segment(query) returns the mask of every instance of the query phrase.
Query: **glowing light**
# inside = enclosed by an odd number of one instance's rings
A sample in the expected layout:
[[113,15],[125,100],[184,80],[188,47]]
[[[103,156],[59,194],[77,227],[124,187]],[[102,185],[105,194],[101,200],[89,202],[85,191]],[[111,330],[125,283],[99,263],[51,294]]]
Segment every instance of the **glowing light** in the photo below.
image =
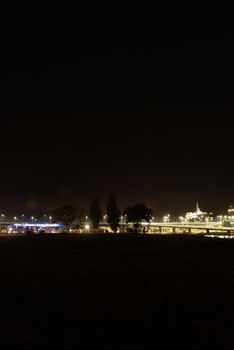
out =
[[164,223],[165,222],[169,222],[170,214],[169,214],[165,216],[163,218]]
[[17,223],[13,225],[16,227],[42,227],[46,228],[47,226],[47,228],[52,227],[50,228],[55,227],[61,227],[64,225],[53,223],[55,224],[47,223],[33,223],[35,224],[29,223]]
[[227,239],[233,239],[234,237],[234,236],[230,235],[205,235],[205,237],[212,238]]
[[85,225],[85,230],[89,231],[90,227],[90,225],[88,224]]

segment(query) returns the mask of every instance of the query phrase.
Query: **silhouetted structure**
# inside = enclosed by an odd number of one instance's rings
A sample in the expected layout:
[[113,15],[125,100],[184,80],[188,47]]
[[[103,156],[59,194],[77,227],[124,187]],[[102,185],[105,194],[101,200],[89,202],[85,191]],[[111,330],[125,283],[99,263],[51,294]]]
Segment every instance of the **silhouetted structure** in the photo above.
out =
[[111,229],[115,232],[116,232],[119,226],[120,218],[120,211],[117,205],[116,198],[117,197],[113,194],[109,196],[107,204],[107,212],[108,222],[110,225]]
[[98,229],[99,228],[99,224],[101,220],[101,210],[98,197],[97,199],[96,197],[91,203],[90,206],[89,215],[90,213],[90,219],[92,223],[92,225],[94,229]]
[[152,209],[147,207],[143,204],[137,204],[133,206],[126,208],[124,212],[124,215],[126,215],[127,221],[129,223],[133,223],[134,225],[135,230],[138,231],[140,226],[140,223],[144,220],[148,222],[150,222],[151,219],[153,215],[153,213]]

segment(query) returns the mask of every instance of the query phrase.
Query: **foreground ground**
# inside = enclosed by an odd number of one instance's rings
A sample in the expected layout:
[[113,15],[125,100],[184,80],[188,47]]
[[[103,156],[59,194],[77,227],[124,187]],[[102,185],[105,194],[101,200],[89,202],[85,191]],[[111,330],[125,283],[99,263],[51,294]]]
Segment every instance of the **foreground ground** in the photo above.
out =
[[41,348],[47,345],[55,347],[60,346],[67,349],[165,349],[171,341],[173,347],[183,346],[189,349],[199,349],[215,345],[220,349],[234,349],[234,240],[207,239],[203,237],[130,235],[131,236],[89,235],[20,237],[16,238],[0,237],[0,345],[5,349],[11,345],[28,349]]

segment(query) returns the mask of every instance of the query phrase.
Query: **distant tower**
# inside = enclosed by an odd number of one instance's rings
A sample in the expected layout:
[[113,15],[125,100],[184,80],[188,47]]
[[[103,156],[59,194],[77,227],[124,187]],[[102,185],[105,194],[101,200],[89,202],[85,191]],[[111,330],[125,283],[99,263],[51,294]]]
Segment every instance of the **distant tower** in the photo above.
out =
[[202,215],[203,214],[199,207],[198,202],[196,202],[196,215]]

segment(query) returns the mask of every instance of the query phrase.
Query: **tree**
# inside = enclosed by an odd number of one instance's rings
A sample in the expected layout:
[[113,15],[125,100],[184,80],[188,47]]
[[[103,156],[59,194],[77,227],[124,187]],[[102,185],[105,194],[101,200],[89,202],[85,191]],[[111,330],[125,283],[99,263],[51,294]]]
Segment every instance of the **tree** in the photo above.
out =
[[98,198],[96,198],[91,202],[89,211],[90,217],[91,222],[94,229],[98,229],[99,228],[99,224],[101,220],[101,214],[102,214]]
[[59,222],[65,225],[67,232],[69,232],[69,230],[76,217],[77,212],[76,208],[71,205],[64,205],[54,210],[53,216],[55,221],[58,222]]
[[116,232],[118,227],[119,227],[120,215],[120,211],[117,205],[116,198],[117,197],[113,194],[111,194],[108,199],[107,206],[107,212],[108,222],[110,225],[111,229],[115,232]]
[[77,215],[76,219],[77,225],[79,228],[84,227],[85,221],[85,216],[86,218],[85,211],[85,210],[82,206],[81,208],[77,210]]
[[153,213],[152,209],[147,207],[143,204],[136,204],[136,205],[129,207],[126,208],[124,212],[124,215],[126,215],[127,221],[133,223],[134,225],[135,230],[138,231],[139,229],[140,223],[144,220],[148,222],[150,222],[151,219],[153,215]]

